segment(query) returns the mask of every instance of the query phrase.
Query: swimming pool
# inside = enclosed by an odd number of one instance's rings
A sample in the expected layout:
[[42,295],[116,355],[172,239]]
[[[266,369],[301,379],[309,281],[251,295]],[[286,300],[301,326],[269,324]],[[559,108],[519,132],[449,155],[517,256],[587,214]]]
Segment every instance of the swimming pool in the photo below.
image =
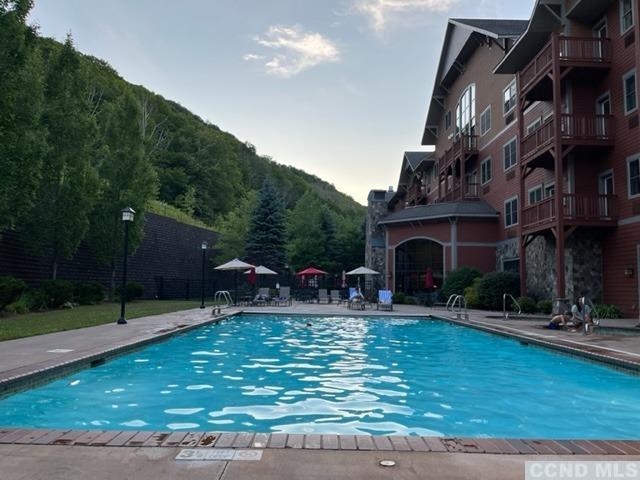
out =
[[302,433],[439,435],[514,438],[593,438],[624,439],[639,438],[640,424],[640,377],[604,366],[534,347],[523,346],[519,342],[441,321],[398,318],[321,317],[246,315],[202,327],[85,370],[0,400],[0,426],[13,427],[97,429],[244,431]]

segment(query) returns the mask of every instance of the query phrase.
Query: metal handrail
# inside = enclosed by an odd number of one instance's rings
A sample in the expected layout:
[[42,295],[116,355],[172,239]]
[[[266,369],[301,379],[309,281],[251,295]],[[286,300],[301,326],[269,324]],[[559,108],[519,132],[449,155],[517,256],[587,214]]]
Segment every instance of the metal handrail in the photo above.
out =
[[224,308],[230,308],[233,304],[233,300],[229,291],[225,290],[220,290],[215,293],[214,298],[213,314],[215,315],[217,310],[219,315],[223,306],[223,302],[227,302]]
[[588,305],[591,309],[591,319],[592,323],[596,326],[599,326],[600,322],[600,320],[598,312],[595,306],[591,300],[591,299],[585,296],[584,298],[585,300],[585,305]]
[[517,309],[516,315],[520,315],[522,312],[520,305],[513,295],[507,293],[503,293],[503,317],[504,321],[509,319],[509,314],[506,309],[506,302],[508,298],[510,298],[513,304]]
[[[459,318],[462,314],[464,308],[464,318],[468,321],[468,315],[467,311],[466,300],[464,296],[458,294],[454,294],[449,297],[447,304],[447,310],[454,314]],[[456,306],[458,307],[456,310]]]

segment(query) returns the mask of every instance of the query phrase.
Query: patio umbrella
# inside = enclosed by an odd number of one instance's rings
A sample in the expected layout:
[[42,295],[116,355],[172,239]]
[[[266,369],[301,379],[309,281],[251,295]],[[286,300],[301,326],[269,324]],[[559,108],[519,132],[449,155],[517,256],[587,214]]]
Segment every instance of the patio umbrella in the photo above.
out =
[[425,289],[430,290],[434,288],[434,285],[433,272],[431,267],[428,267],[426,271],[425,282],[424,287],[425,285]]
[[300,271],[296,273],[296,276],[299,276],[301,280],[301,284],[304,284],[305,278],[309,276],[327,275],[327,272],[318,269],[310,266],[305,269]]
[[[257,285],[257,278],[254,276],[261,275],[276,275],[278,273],[262,265],[260,265],[252,269],[248,270],[243,273],[249,276],[248,281],[253,285]],[[251,277],[252,271],[255,279],[251,282]]]
[[255,268],[255,266],[242,261],[236,258],[226,263],[215,267],[215,270],[230,271],[235,271],[235,295],[234,302],[236,306],[238,303],[238,271],[243,270]]
[[346,288],[347,286],[346,278],[346,274],[345,270],[342,271],[341,280],[341,288]]
[[358,289],[360,289],[360,275],[377,275],[380,273],[376,271],[363,266],[361,266],[351,271],[346,273],[346,275],[357,275],[358,277]]

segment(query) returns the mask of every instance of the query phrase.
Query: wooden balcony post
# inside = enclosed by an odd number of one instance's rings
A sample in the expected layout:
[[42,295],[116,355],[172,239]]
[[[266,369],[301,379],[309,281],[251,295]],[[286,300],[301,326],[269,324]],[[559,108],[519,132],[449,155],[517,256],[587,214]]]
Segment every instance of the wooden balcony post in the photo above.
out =
[[522,146],[521,142],[524,137],[524,100],[521,96],[521,89],[522,85],[520,71],[516,75],[516,99],[518,127],[518,141],[516,142],[518,167],[517,165],[519,187],[518,210],[518,238],[520,289],[520,296],[526,296],[527,286],[526,278],[527,278],[525,238],[523,234],[524,222],[523,214],[524,206],[525,185],[524,168],[525,163],[522,158]]
[[556,227],[555,231],[556,241],[556,295],[558,299],[564,299],[566,294],[565,283],[565,262],[564,213],[564,208],[563,203],[564,197],[563,152],[562,148],[561,101],[561,76],[559,54],[558,35],[554,32],[552,35],[552,76],[553,94],[554,124],[554,138],[553,142],[554,146],[555,188],[556,213],[555,218]]

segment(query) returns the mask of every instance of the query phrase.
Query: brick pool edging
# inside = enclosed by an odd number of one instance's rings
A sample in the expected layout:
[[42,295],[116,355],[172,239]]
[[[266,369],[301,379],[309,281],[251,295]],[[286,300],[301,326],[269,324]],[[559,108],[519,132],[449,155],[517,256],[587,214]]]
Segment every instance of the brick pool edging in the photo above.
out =
[[153,447],[176,448],[229,448],[330,450],[353,451],[396,451],[411,452],[495,454],[518,455],[595,455],[640,456],[640,441],[606,440],[554,440],[475,438],[408,436],[328,435],[315,434],[251,433],[247,432],[139,431],[20,429],[0,429],[0,445],[38,445],[104,447]]

